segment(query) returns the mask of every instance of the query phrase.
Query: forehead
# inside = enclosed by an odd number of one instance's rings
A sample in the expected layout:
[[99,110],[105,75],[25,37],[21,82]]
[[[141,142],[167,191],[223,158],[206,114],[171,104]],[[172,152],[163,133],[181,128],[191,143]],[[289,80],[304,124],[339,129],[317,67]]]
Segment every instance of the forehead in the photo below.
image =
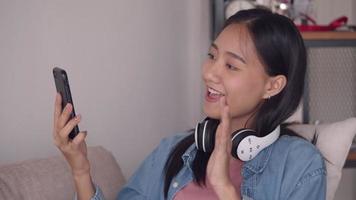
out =
[[254,58],[256,57],[256,53],[254,45],[251,37],[246,25],[240,24],[232,24],[228,26],[219,34],[214,43],[218,46],[219,50],[233,52],[241,55],[245,57],[246,58]]

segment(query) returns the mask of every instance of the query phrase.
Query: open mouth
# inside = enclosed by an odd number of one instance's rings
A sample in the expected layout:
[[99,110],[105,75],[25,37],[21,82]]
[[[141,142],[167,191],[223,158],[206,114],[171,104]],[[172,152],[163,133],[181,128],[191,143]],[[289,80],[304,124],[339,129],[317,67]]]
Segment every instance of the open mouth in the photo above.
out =
[[224,94],[212,88],[208,87],[207,89],[206,100],[210,102],[215,102],[219,100],[220,98],[220,97],[224,96]]

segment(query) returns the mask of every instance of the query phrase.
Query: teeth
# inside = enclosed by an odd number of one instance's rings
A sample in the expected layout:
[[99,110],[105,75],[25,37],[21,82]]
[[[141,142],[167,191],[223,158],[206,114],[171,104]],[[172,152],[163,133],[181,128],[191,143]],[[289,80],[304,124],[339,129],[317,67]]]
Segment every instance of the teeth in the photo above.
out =
[[208,92],[214,95],[223,95],[221,93],[211,88],[208,88]]

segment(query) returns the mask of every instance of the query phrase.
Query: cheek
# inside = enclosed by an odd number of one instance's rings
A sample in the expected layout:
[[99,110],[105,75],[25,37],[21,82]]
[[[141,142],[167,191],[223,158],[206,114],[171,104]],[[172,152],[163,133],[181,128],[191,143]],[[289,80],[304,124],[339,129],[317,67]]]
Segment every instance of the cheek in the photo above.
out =
[[236,117],[248,114],[254,111],[255,108],[261,100],[263,93],[264,84],[261,77],[257,77],[249,74],[248,78],[241,78],[237,80],[233,81],[226,85],[231,85],[228,89],[229,94],[227,99],[230,109],[231,115]]
[[201,76],[204,81],[206,79],[207,71],[209,64],[210,64],[208,60],[205,60],[202,65],[201,70]]

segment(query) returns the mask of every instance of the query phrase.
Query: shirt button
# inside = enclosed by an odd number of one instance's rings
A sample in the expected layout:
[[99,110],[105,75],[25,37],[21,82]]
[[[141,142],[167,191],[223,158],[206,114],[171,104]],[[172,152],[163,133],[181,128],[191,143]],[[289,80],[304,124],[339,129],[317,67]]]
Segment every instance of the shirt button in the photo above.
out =
[[179,184],[178,182],[174,182],[172,186],[174,187],[172,188],[177,188]]

